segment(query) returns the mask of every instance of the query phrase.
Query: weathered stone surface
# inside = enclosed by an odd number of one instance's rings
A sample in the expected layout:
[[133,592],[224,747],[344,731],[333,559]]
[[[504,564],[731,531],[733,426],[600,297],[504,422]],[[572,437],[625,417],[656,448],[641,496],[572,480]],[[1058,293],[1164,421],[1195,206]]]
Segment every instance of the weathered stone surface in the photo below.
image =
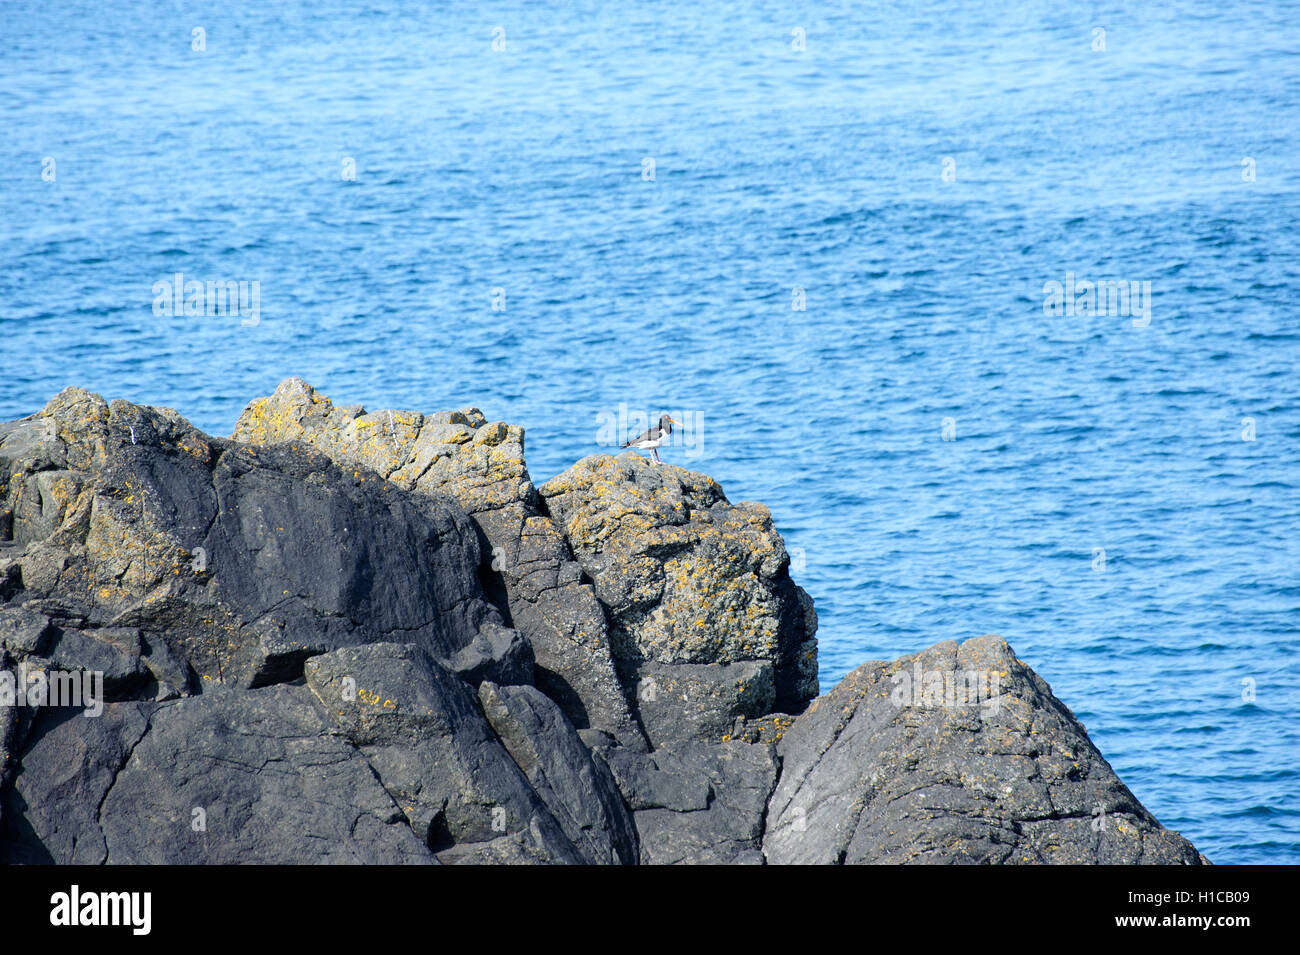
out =
[[599,747],[610,747],[616,745],[616,740],[609,734],[602,730],[591,728],[585,728],[576,730],[579,737],[590,750]]
[[515,832],[536,833],[535,848],[553,862],[603,861],[584,856],[568,838],[489,726],[472,692],[455,674],[435,662],[413,645],[378,643],[313,657],[306,665],[307,686],[342,734],[359,748],[429,849],[440,852],[462,843],[484,843]]
[[[5,834],[5,802],[10,783],[17,770],[23,731],[20,725],[20,708],[15,705],[0,705],[0,839]],[[4,655],[0,650],[0,665],[4,664]]]
[[[707,810],[713,791],[708,778],[704,773],[684,774],[659,769],[654,755],[619,749],[599,754],[609,767],[628,807],[634,811],[662,808],[678,812]],[[669,767],[677,765],[666,755]]]
[[[105,799],[102,814],[109,863],[429,863],[429,852],[408,826],[402,812],[356,748],[329,727],[306,688],[280,685],[251,692],[216,689],[202,696],[161,704]],[[195,831],[195,808],[203,811],[203,831]]]
[[756,719],[738,718],[729,735],[731,739],[754,743],[779,743],[797,718],[793,715],[777,713],[773,713]]
[[495,732],[573,844],[582,848],[589,861],[601,864],[635,864],[638,857],[636,831],[608,767],[591,754],[556,703],[531,686],[499,686],[485,681],[479,688],[479,697],[486,715]]
[[[747,684],[748,693],[732,697],[730,709],[720,706],[726,694],[709,692],[714,704],[697,710],[701,722],[690,735],[718,739],[718,727],[729,727],[738,716],[757,716],[756,706],[797,712],[817,692],[815,618],[810,598],[788,577],[788,554],[765,506],[752,503],[731,504],[713,479],[628,452],[615,458],[604,454],[585,458],[539,489],[547,507],[608,610],[616,665],[624,676],[638,680],[646,663],[666,666],[765,663],[769,668]],[[661,719],[637,692],[642,724]],[[716,679],[703,673],[693,682],[680,671],[680,682],[716,683]],[[690,717],[684,714],[671,731],[680,736]]]
[[516,630],[492,624],[484,624],[470,644],[458,651],[451,661],[452,667],[461,678],[475,686],[486,680],[509,685],[532,685],[535,675],[535,662],[531,644]]
[[[783,545],[761,505],[730,505],[711,479],[628,456],[581,461],[537,495],[523,465],[522,432],[470,410],[428,416],[338,408],[292,379],[240,420],[249,445],[202,435],[171,410],[144,408],[68,388],[36,416],[0,425],[0,862],[396,862],[453,864],[864,862],[1203,862],[1187,840],[1162,828],[1119,781],[1064,704],[998,638],[943,644],[893,663],[868,663],[801,712],[817,681],[812,601],[790,581]],[[103,678],[103,715],[14,700],[12,674],[22,669]],[[951,675],[974,676],[986,695],[971,702]],[[896,682],[912,679],[919,690],[895,699]],[[648,753],[630,699],[657,748]]]
[[206,695],[165,704],[109,703],[101,717],[87,719],[69,709],[44,711],[30,732],[19,775],[5,801],[9,809],[3,862],[72,863],[426,863],[433,859],[406,824],[401,812],[355,749],[328,728],[305,689],[279,685],[247,693],[218,688]]
[[[12,560],[20,587],[7,598],[5,639],[17,650],[20,607],[43,614],[59,640],[77,640],[74,631],[105,644],[129,630],[144,634],[159,697],[191,692],[199,681],[255,686],[292,679],[310,654],[398,635],[446,661],[477,640],[484,625],[501,626],[500,614],[484,599],[476,574],[480,557],[477,531],[459,510],[432,499],[412,497],[366,471],[341,469],[319,454],[291,446],[252,448],[203,435],[173,411],[105,401],[80,389],[66,389],[33,418],[0,426],[0,497],[13,511],[12,535],[24,548]],[[43,640],[28,616],[22,640]]]
[[538,831],[531,830],[526,833],[513,833],[486,842],[466,843],[454,846],[439,853],[438,861],[446,865],[550,865],[554,860],[544,846],[544,840]]
[[642,864],[753,864],[762,862],[760,850],[766,804],[776,780],[778,766],[772,747],[739,742],[711,743],[690,741],[671,743],[647,755],[615,750],[604,754],[631,808],[641,842]]
[[[1123,785],[1070,712],[1035,673],[1018,660],[1003,639],[991,635],[961,644],[945,642],[892,663],[865,663],[796,720],[781,740],[782,776],[769,804],[763,850],[770,863],[1118,863],[1197,864],[1202,858],[1185,838],[1162,828]],[[970,676],[985,678],[984,691],[968,692]],[[937,696],[913,696],[912,686],[939,691]]]
[[507,616],[506,622],[528,636],[535,656],[537,685],[562,706],[575,726],[606,729],[625,744],[644,748],[644,741],[630,713],[610,657],[604,612],[550,519],[541,510],[525,464],[523,429],[500,422],[489,422],[477,408],[426,415],[407,411],[364,412],[359,406],[337,407],[301,379],[289,378],[271,396],[252,400],[240,417],[233,438],[256,445],[295,441],[312,445],[340,463],[373,469],[398,486],[421,496],[452,499],[472,517],[483,538],[483,562],[479,573]]
[[[36,714],[21,744],[21,772],[16,773],[11,787],[0,798],[4,808],[3,828],[0,832],[0,864],[101,864],[109,860],[105,831],[104,802],[128,758],[146,731],[154,704],[130,702],[105,705],[102,716],[86,719],[79,710],[68,708],[46,709]],[[153,834],[165,844],[181,837],[180,827]]]
[[725,664],[684,664],[632,663],[621,669],[628,684],[636,688],[638,714],[648,737],[654,745],[685,739],[722,740],[738,719],[761,717],[772,710],[775,698],[772,663],[765,661],[748,661]]
[[134,699],[146,685],[150,673],[143,660],[143,647],[139,631],[131,628],[115,628],[107,627],[83,631],[70,628],[56,628],[44,652],[26,657],[27,666],[58,672],[96,674],[96,680],[102,678],[102,699],[112,701]]
[[28,608],[0,606],[0,650],[6,650],[20,658],[30,655],[44,653],[54,633],[48,617]]

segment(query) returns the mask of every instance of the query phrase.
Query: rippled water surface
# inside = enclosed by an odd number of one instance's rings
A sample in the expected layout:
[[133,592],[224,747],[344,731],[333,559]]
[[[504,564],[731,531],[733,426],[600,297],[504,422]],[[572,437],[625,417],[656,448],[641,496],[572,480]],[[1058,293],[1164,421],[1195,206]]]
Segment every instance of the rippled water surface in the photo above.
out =
[[[540,4],[393,5],[384,3],[52,4],[9,2],[0,25],[0,420],[33,412],[66,384],[179,409],[205,430],[228,435],[244,403],[296,373],[341,403],[433,410],[471,405],[527,428],[530,471],[539,483],[599,447],[601,416],[682,411],[692,429],[663,459],[714,475],[732,498],[767,502],[819,610],[823,690],[859,663],[996,631],[1055,688],[1140,800],[1217,862],[1300,862],[1300,678],[1300,321],[1296,292],[1300,259],[1300,20],[1291,4],[1074,4],[707,5],[592,3],[545,11]],[[259,318],[155,316],[153,285],[178,273],[205,281],[259,281]],[[1151,283],[1149,322],[1129,316],[1045,315],[1044,283],[1089,280]]]

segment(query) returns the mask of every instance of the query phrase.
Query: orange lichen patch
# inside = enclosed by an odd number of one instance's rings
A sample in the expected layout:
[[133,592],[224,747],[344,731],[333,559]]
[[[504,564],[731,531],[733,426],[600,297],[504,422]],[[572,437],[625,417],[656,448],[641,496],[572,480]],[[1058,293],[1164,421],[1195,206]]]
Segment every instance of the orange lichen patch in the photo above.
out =
[[390,699],[383,699],[379,693],[359,688],[356,692],[358,699],[370,706],[392,710],[396,709],[397,704]]

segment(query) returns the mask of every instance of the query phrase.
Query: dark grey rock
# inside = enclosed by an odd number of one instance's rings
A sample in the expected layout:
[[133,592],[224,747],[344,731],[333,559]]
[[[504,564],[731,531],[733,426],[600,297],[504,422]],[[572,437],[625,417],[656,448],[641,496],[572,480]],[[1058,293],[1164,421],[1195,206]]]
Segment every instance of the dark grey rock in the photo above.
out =
[[7,650],[17,658],[43,654],[54,632],[49,620],[45,615],[23,607],[0,607],[0,651]]
[[342,464],[369,468],[416,496],[455,501],[471,518],[482,536],[483,552],[480,574],[509,624],[528,637],[536,660],[536,685],[560,704],[575,726],[604,728],[626,745],[645,749],[644,739],[632,717],[614,671],[604,612],[562,537],[541,505],[524,461],[524,429],[501,422],[489,422],[477,408],[429,414],[397,410],[366,413],[360,406],[336,407],[301,378],[283,380],[272,395],[251,401],[238,421],[233,437],[255,445],[292,441],[308,443]]
[[[151,633],[152,657],[164,663],[164,694],[181,692],[191,670],[202,681],[252,687],[295,679],[307,657],[341,646],[359,645],[396,635],[446,662],[478,639],[483,626],[501,627],[500,613],[485,600],[476,574],[480,561],[478,531],[464,514],[444,501],[410,495],[368,470],[339,467],[322,455],[294,445],[252,448],[202,434],[174,412],[103,400],[79,389],[66,389],[39,414],[0,433],[0,488],[14,516],[13,535],[25,542],[18,564],[22,589],[9,602],[47,603],[63,606],[83,630],[129,628]],[[501,646],[502,677],[525,666],[521,649]],[[502,642],[496,628],[484,637],[489,648]]]
[[730,733],[730,738],[752,743],[779,743],[795,720],[795,714],[771,713],[754,719],[738,718]]
[[356,748],[329,727],[306,688],[280,685],[253,691],[216,689],[204,695],[157,705],[144,738],[135,747],[104,800],[100,817],[110,863],[184,864],[429,863],[431,854],[409,827],[401,811]]
[[[23,736],[20,724],[20,708],[16,705],[0,705],[0,844],[4,842],[5,824],[5,799],[11,779],[17,770],[20,751]],[[5,852],[0,848],[0,862]],[[3,662],[3,653],[0,653],[0,662]]]
[[[763,850],[770,863],[1117,863],[1196,864],[1203,859],[1186,839],[1161,827],[1120,781],[1069,710],[1053,696],[1047,684],[1019,660],[1001,638],[989,636],[958,644],[947,642],[891,663],[864,664],[797,718],[780,743],[782,776],[769,804]],[[973,675],[985,690],[969,692]],[[926,687],[939,691],[927,699]]]
[[103,700],[112,701],[133,699],[148,681],[149,674],[142,657],[143,649],[139,631],[129,628],[99,628],[93,630],[55,629],[43,653],[28,658],[28,665],[38,665],[48,670],[66,673],[91,673],[102,680]]
[[534,488],[517,508],[489,510],[473,514],[491,544],[512,624],[530,635],[536,656],[536,685],[559,704],[576,727],[604,729],[626,746],[646,750],[643,734],[631,713],[612,658],[605,612],[557,529],[540,507]]
[[489,623],[483,625],[470,644],[458,651],[451,661],[452,668],[462,679],[475,686],[485,680],[506,685],[532,685],[534,678],[534,657],[531,645],[519,631]]
[[[732,505],[712,478],[627,452],[616,457],[596,454],[583,459],[538,489],[548,510],[608,613],[614,662],[635,701],[652,744],[666,738],[719,738],[738,716],[758,716],[775,705],[796,713],[817,693],[816,618],[811,601],[789,577],[789,555],[766,507],[750,501]],[[637,684],[646,665],[756,665],[763,668],[740,694],[717,687],[706,692],[708,705],[678,707],[675,714],[646,707]],[[682,682],[716,683],[718,678],[705,676]],[[650,728],[672,714],[672,724]]]
[[335,651],[309,660],[306,666],[306,683],[323,709],[348,740],[357,745],[426,845],[439,853],[455,844],[487,842],[515,832],[537,833],[537,849],[554,862],[592,862],[570,843],[562,829],[489,726],[473,693],[455,674],[429,658],[416,646],[381,643]]
[[190,695],[196,691],[199,678],[184,658],[172,650],[163,634],[143,632],[141,636],[142,662],[154,680],[154,700],[164,700]]
[[[39,414],[0,426],[0,668],[102,676],[106,702],[99,717],[63,707],[0,705],[0,862],[394,862],[454,864],[864,862],[1204,862],[1187,840],[1162,828],[1115,776],[1071,713],[999,638],[944,644],[895,662],[866,664],[796,717],[816,687],[816,619],[810,599],[789,578],[786,550],[762,504],[730,504],[712,479],[630,456],[588,458],[537,493],[523,463],[523,431],[467,410],[428,416],[338,408],[295,380],[247,409],[237,433],[252,445],[207,437],[175,413],[65,389]],[[997,691],[972,705],[944,693],[944,675],[997,674]],[[895,685],[918,666],[920,694],[895,698]]]
[[100,717],[86,718],[66,710],[44,710],[28,735],[20,772],[5,800],[7,830],[0,853],[6,863],[204,863],[429,862],[433,860],[357,751],[327,727],[304,688],[282,686],[251,692],[221,691],[168,704],[109,703]]
[[16,544],[10,539],[6,539],[5,535],[11,533],[11,522],[6,522],[6,516],[11,518],[12,512],[0,505],[0,603],[6,603],[12,600],[18,592],[22,590],[22,581],[21,576],[22,566],[21,562],[26,550],[26,546]]
[[760,717],[770,712],[775,702],[774,670],[770,662],[749,661],[726,664],[664,664],[652,663],[630,664],[621,670],[629,687],[634,688],[636,711],[651,743],[657,746],[671,741],[693,739],[721,742],[739,719]]
[[735,741],[716,743],[690,741],[669,744],[647,755],[613,751],[604,754],[630,806],[640,839],[642,864],[744,864],[758,861],[766,803],[776,781],[777,765],[772,746]]
[[589,749],[607,748],[615,746],[617,742],[612,735],[602,730],[591,728],[577,730],[578,736]]
[[[100,717],[87,718],[78,710],[63,708],[41,710],[35,717],[22,745],[21,768],[3,797],[5,827],[0,838],[0,864],[101,864],[108,861],[104,801],[127,760],[146,731],[153,704],[131,702],[106,704]],[[178,838],[177,829],[154,834],[164,845]]]
[[554,863],[553,857],[545,847],[545,841],[538,832],[518,832],[487,841],[474,843],[463,843],[441,851],[436,858],[445,865],[545,865]]
[[600,864],[635,864],[638,857],[636,831],[607,765],[594,759],[556,703],[531,686],[499,686],[485,681],[479,688],[479,698],[490,725],[573,844],[579,847],[590,861]]
[[658,769],[655,755],[622,749],[615,749],[601,754],[609,767],[629,808],[635,811],[662,808],[678,812],[707,810],[713,792],[708,776],[703,772],[692,774]]

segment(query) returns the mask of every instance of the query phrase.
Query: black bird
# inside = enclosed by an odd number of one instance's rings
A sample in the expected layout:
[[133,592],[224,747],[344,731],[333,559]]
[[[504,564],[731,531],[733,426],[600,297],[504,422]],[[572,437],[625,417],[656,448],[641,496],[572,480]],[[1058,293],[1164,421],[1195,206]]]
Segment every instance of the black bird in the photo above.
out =
[[621,446],[625,448],[631,447],[639,449],[648,449],[652,451],[656,463],[661,463],[656,449],[667,442],[671,433],[673,424],[680,424],[665,413],[660,419],[658,426],[652,427]]

